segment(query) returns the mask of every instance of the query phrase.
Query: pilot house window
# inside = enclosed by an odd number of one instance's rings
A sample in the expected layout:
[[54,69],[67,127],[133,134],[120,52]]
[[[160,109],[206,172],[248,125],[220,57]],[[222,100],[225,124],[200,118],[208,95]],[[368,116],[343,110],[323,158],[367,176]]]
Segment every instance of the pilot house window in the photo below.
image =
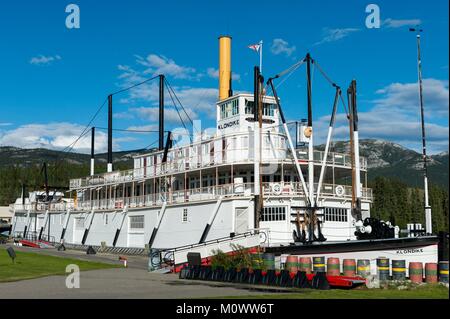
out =
[[238,99],[234,99],[234,100],[226,102],[220,105],[220,119],[225,119],[235,115],[239,114],[239,101]]

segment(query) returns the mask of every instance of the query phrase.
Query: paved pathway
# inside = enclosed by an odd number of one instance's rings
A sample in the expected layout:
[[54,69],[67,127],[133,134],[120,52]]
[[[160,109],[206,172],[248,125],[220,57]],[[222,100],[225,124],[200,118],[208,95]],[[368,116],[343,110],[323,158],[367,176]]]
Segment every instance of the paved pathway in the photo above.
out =
[[[178,279],[178,274],[164,274],[148,273],[147,268],[147,258],[140,256],[128,256],[129,268],[119,268],[85,271],[80,273],[80,289],[67,289],[65,276],[53,276],[7,283],[0,283],[0,299],[14,298],[40,298],[49,299],[84,298],[88,299],[109,298],[132,298],[136,299],[149,298],[155,299],[162,298],[192,298],[238,296],[262,294],[264,290],[252,290],[231,284],[214,282],[204,282]],[[23,247],[13,247],[17,250],[38,252],[44,254],[75,258],[86,260],[99,261],[114,263],[119,263],[117,255],[108,255],[104,254],[88,255],[79,251],[71,251],[59,252],[55,250],[32,249]]]

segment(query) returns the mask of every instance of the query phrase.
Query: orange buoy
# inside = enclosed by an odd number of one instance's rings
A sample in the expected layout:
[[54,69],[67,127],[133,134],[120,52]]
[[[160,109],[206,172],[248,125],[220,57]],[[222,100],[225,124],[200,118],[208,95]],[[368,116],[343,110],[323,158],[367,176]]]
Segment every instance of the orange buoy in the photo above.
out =
[[354,277],[356,274],[356,263],[355,259],[344,259],[343,262],[343,272],[344,276],[350,277]]
[[410,262],[409,265],[409,277],[412,283],[422,283],[423,281],[423,264],[420,262]]
[[285,269],[289,271],[290,273],[294,273],[296,274],[298,270],[298,261],[299,261],[297,256],[291,256],[293,255],[289,256],[288,256],[286,260]]
[[426,283],[437,283],[438,281],[438,264],[436,263],[426,263],[425,266],[425,279]]
[[340,276],[340,262],[339,258],[335,258],[331,257],[327,259],[327,275],[332,276]]

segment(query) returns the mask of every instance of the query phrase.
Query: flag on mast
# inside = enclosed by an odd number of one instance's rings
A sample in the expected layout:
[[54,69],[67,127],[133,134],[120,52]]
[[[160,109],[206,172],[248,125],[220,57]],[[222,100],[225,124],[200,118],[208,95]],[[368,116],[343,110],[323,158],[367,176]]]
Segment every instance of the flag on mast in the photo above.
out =
[[254,45],[250,45],[247,47],[257,52],[259,52],[260,48],[260,45],[258,44],[252,44]]
[[260,71],[262,74],[262,54],[263,42],[262,40],[257,44],[250,45],[247,47],[259,53],[260,55]]

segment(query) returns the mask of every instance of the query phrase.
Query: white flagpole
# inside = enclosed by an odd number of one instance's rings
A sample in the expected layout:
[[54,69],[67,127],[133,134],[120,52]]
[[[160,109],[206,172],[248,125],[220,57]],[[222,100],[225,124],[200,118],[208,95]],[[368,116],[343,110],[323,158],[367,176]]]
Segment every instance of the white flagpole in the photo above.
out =
[[262,55],[263,45],[263,41],[261,40],[259,44],[260,44],[260,71],[261,75],[263,73],[262,68]]

